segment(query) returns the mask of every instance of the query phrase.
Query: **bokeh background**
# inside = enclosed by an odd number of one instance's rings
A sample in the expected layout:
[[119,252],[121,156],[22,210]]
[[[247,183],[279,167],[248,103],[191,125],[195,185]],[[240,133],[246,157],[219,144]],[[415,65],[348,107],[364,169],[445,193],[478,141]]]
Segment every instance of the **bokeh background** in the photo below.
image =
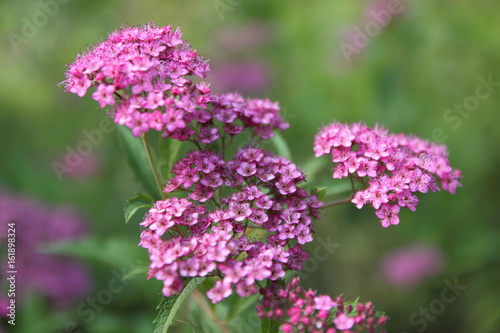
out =
[[[203,0],[177,1],[16,0],[0,2],[0,145],[0,181],[2,229],[9,219],[18,219],[17,238],[33,245],[30,251],[57,254],[67,260],[76,260],[87,276],[79,282],[62,262],[52,266],[40,264],[39,257],[27,256],[31,280],[50,279],[53,289],[63,284],[72,291],[59,296],[64,302],[54,302],[54,295],[32,286],[19,296],[15,329],[2,318],[1,329],[7,332],[152,332],[161,285],[155,281],[147,281],[142,273],[134,275],[134,268],[148,263],[146,251],[138,247],[139,233],[138,218],[125,225],[122,213],[123,203],[138,189],[121,153],[115,131],[109,131],[77,167],[58,178],[52,163],[64,161],[69,151],[86,139],[83,132],[99,128],[104,114],[89,96],[81,99],[56,85],[64,79],[65,66],[80,52],[123,24],[138,25],[153,20],[159,25],[180,25],[185,39],[211,61],[213,88],[220,91],[237,90],[249,96],[266,97],[279,101],[291,128],[282,135],[292,148],[292,159],[320,184],[327,184],[331,194],[341,191],[329,177],[330,167],[313,168],[312,139],[318,128],[333,121],[379,123],[396,132],[403,132],[448,144],[452,165],[463,172],[463,185],[454,196],[446,192],[424,194],[416,212],[403,211],[400,225],[383,229],[370,209],[359,211],[353,205],[331,208],[317,225],[317,236],[337,245],[327,258],[313,258],[303,279],[305,284],[326,293],[371,301],[389,316],[388,332],[498,332],[500,325],[500,287],[499,196],[500,133],[498,129],[500,97],[500,4],[496,0],[414,1],[407,0],[319,1]],[[197,310],[186,307],[175,327],[178,332],[195,332],[184,323]],[[234,332],[252,332],[256,318],[249,313]],[[81,231],[57,232],[67,224],[57,213],[65,210],[67,223],[81,223]],[[125,274],[130,275],[124,284],[109,285]],[[2,267],[2,297],[8,288]],[[455,297],[444,289],[456,283]],[[7,245],[2,237],[2,259]],[[391,15],[373,15],[392,10]],[[53,274],[43,275],[46,267]],[[483,80],[494,82],[485,87]],[[481,99],[475,97],[479,88]]]

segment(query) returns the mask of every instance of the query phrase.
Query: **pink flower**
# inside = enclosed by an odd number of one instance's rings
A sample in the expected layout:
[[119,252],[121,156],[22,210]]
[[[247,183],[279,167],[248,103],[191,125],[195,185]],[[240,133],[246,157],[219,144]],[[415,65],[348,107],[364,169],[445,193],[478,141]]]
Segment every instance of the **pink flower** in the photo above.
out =
[[92,96],[94,100],[98,101],[101,108],[105,107],[107,105],[111,105],[115,103],[115,100],[113,94],[116,88],[112,85],[99,84],[98,89],[94,92]]
[[319,296],[314,298],[315,305],[315,309],[318,310],[323,310],[328,311],[332,309],[336,304],[332,301],[331,297],[327,295],[322,295],[324,296]]
[[231,202],[229,206],[229,212],[232,217],[236,221],[242,221],[248,217],[252,214],[252,211],[249,204],[247,203],[241,203]]
[[150,109],[154,110],[161,106],[163,106],[165,103],[162,92],[154,93],[156,92],[149,92],[148,96],[144,105],[144,107]]
[[248,162],[242,162],[237,168],[236,170],[240,175],[244,177],[248,177],[254,175],[256,172],[256,166],[254,163]]
[[376,209],[376,215],[381,219],[381,223],[383,227],[387,227],[391,225],[395,225],[399,224],[399,218],[398,214],[400,210],[400,205],[390,204],[385,203],[381,205],[380,209]]
[[338,330],[347,330],[352,328],[354,324],[355,323],[354,318],[350,317],[343,313],[340,314],[333,320]]

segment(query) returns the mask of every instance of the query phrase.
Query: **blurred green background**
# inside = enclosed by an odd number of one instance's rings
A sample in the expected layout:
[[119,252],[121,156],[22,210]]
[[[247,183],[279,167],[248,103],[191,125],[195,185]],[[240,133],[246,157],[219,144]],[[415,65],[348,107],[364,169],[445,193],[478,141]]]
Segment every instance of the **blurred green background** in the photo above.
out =
[[[293,161],[308,170],[314,135],[319,127],[332,121],[381,123],[393,132],[413,134],[448,145],[452,166],[463,171],[463,185],[454,196],[444,192],[423,195],[416,212],[402,211],[400,225],[383,229],[370,209],[359,211],[353,205],[331,208],[317,225],[317,233],[339,245],[329,258],[303,280],[306,285],[327,293],[371,301],[390,317],[387,326],[388,332],[498,332],[500,325],[500,251],[498,215],[499,192],[500,138],[498,110],[500,103],[500,83],[491,85],[489,95],[465,112],[449,111],[456,104],[471,102],[482,79],[500,82],[500,4],[496,1],[390,1],[401,9],[386,26],[381,27],[370,14],[370,8],[384,9],[387,3],[370,1],[296,1],[274,2],[257,0],[123,1],[37,1],[20,0],[0,2],[0,109],[1,156],[0,169],[0,189],[18,194],[36,196],[52,205],[72,205],[86,217],[91,231],[88,240],[74,247],[73,254],[87,260],[93,280],[92,298],[109,283],[113,269],[126,270],[147,262],[147,252],[136,246],[139,240],[138,218],[125,225],[122,214],[123,203],[138,189],[119,149],[116,132],[105,134],[102,143],[94,147],[89,168],[59,180],[51,165],[85,138],[81,131],[97,129],[104,114],[89,96],[81,99],[56,85],[64,79],[65,66],[79,53],[121,25],[140,25],[152,20],[159,25],[180,25],[185,38],[203,55],[211,60],[216,88],[231,86],[247,95],[278,100],[291,127],[283,135],[292,148]],[[77,306],[53,310],[38,297],[32,296],[17,312],[17,332],[65,332],[67,322],[76,321],[84,332],[151,332],[162,285],[137,274],[130,278],[128,286],[88,323],[74,311]],[[442,249],[445,265],[441,272],[409,290],[393,287],[380,277],[379,265],[384,255],[399,247],[414,243],[428,244]],[[418,312],[436,303],[449,280],[468,287],[452,302],[422,324],[411,323],[411,318],[425,318]],[[332,184],[328,168],[317,173],[316,181]],[[353,32],[372,29],[361,44],[353,39]],[[360,53],[346,57],[342,50],[347,44],[355,46]],[[180,322],[176,325],[179,331],[193,332]],[[38,19],[34,31],[23,26]],[[257,75],[251,83],[244,80],[245,75]],[[41,17],[44,6],[52,15]],[[246,325],[240,332],[250,332],[251,325]],[[12,326],[3,326],[7,332],[16,331]]]

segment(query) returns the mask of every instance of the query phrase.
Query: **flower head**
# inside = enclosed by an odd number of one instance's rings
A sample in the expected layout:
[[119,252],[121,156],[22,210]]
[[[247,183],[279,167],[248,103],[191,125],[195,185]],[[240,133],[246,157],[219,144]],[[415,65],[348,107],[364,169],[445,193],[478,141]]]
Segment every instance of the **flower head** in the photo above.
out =
[[321,129],[315,138],[314,151],[316,156],[330,154],[335,165],[333,178],[340,178],[351,177],[355,179],[366,179],[367,187],[356,192],[353,197],[352,201],[358,209],[369,203],[376,209],[376,213],[384,227],[399,224],[398,214],[402,206],[414,211],[418,203],[416,192],[426,193],[430,191],[439,191],[439,183],[443,189],[453,193],[460,184],[460,171],[451,168],[445,146],[434,144],[416,137],[408,136],[401,134],[388,134],[387,130],[378,126],[372,129],[365,125],[357,123],[350,125],[346,124],[334,123]]
[[[136,137],[151,130],[161,131],[164,137],[170,137],[183,141],[190,139],[206,144],[213,142],[222,135],[234,136],[246,128],[250,128],[260,137],[266,139],[273,136],[273,131],[277,129],[286,129],[289,125],[280,117],[278,104],[265,99],[244,99],[240,94],[212,94],[207,82],[194,83],[190,78],[196,76],[204,78],[210,69],[208,63],[183,39],[179,28],[174,30],[171,26],[159,27],[149,24],[143,27],[125,27],[110,34],[107,39],[77,57],[74,63],[70,64],[64,83],[68,91],[84,96],[91,87],[97,88],[91,95],[101,108],[111,107],[110,113],[116,123],[130,128]],[[217,128],[215,121],[222,123],[222,129]],[[192,126],[197,127],[198,132],[192,130]]]
[[374,331],[375,327],[384,325],[386,317],[382,316],[376,318],[375,311],[371,302],[366,303],[346,302],[343,297],[339,296],[334,299],[327,295],[317,295],[316,291],[310,290],[305,290],[301,287],[299,278],[294,278],[288,284],[283,287],[273,282],[268,288],[261,288],[260,292],[263,296],[262,305],[257,308],[258,315],[262,318],[272,318],[282,323],[280,329],[285,332],[333,332],[354,329],[357,331]]
[[[188,193],[184,198],[173,197],[158,201],[148,213],[141,225],[147,228],[142,232],[140,245],[148,249],[151,261],[149,275],[165,282],[163,292],[167,296],[178,293],[182,288],[181,278],[212,275],[217,271],[222,278],[206,295],[215,303],[230,295],[234,287],[240,296],[247,296],[258,292],[255,282],[267,279],[276,280],[284,276],[287,269],[300,270],[307,256],[300,246],[312,240],[312,217],[317,217],[321,202],[296,185],[304,181],[305,177],[294,164],[283,158],[256,148],[246,148],[238,151],[233,159],[225,162],[220,155],[207,151],[193,151],[173,166],[173,175],[164,191],[171,193]],[[253,229],[265,232],[259,240],[249,236]],[[226,194],[218,200],[214,197],[215,190]],[[283,194],[281,182],[286,182],[288,190]],[[289,242],[295,242],[293,249],[288,247]],[[268,172],[273,174],[272,178],[268,176]]]

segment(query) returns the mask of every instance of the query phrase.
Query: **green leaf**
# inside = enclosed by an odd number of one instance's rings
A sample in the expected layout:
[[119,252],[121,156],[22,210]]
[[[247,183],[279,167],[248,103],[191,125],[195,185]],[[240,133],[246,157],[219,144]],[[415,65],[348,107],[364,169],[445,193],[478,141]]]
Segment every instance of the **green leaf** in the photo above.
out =
[[156,319],[155,318],[154,323],[157,323],[154,333],[166,333],[169,327],[172,323],[175,316],[177,312],[181,307],[182,304],[193,290],[201,283],[206,279],[202,277],[191,278],[180,294],[169,297],[164,297],[160,303],[157,308],[160,312]]
[[226,321],[230,321],[237,316],[238,316],[248,308],[251,306],[255,305],[260,297],[260,295],[258,294],[243,298],[233,294],[229,298],[229,306],[228,313]]
[[281,324],[280,322],[274,319],[264,318],[261,319],[262,327],[261,333],[278,333],[280,328]]
[[172,169],[173,164],[176,160],[178,155],[181,144],[180,140],[176,140],[169,138],[160,138],[159,150],[160,156],[160,169],[164,180],[170,178],[170,174]]
[[200,306],[197,301],[192,301],[190,305],[188,314],[190,318],[190,325],[192,325],[193,330],[197,333],[220,333],[220,328],[204,310]]
[[289,160],[291,160],[291,152],[288,146],[288,145],[284,139],[279,133],[275,133],[275,135],[271,140],[274,145],[275,145],[278,155],[280,155],[288,159]]
[[124,210],[125,222],[128,223],[131,218],[136,214],[139,209],[145,208],[149,208],[153,207],[153,199],[150,197],[144,194],[136,193],[133,198],[129,199],[125,204]]
[[117,126],[117,131],[122,149],[124,151],[125,157],[136,179],[148,194],[150,194],[153,198],[160,199],[162,196],[157,187],[144,145],[140,137],[133,137],[131,130],[124,126]]
[[319,187],[315,186],[315,188],[310,192],[312,192],[311,194],[316,196],[317,197],[319,201],[321,201],[325,198],[327,191],[327,187]]

